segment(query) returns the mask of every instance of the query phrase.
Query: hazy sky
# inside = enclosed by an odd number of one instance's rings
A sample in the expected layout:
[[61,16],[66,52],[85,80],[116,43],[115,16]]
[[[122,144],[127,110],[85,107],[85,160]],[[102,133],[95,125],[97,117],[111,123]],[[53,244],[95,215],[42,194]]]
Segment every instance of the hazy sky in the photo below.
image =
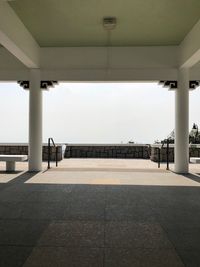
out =
[[[138,143],[151,143],[158,139],[164,139],[174,128],[174,92],[161,87],[154,83],[61,83],[43,94],[43,141],[47,141],[48,137],[52,136],[56,142],[75,143],[126,143],[131,140]],[[1,119],[0,126],[0,142],[28,142],[28,91],[24,90],[15,83],[0,83],[0,109]],[[190,92],[190,128],[194,122],[200,125],[200,89]]]

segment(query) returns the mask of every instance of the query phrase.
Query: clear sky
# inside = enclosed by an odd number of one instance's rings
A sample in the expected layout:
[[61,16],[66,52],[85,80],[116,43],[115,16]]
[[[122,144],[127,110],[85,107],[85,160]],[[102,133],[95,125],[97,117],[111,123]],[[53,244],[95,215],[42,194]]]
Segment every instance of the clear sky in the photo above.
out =
[[[174,129],[174,92],[161,87],[156,83],[61,83],[43,94],[43,141],[46,142],[48,137],[52,136],[56,142],[75,143],[125,143],[132,141],[139,143],[151,143],[158,139],[166,138],[169,133]],[[0,142],[28,142],[28,109],[29,93],[21,88],[15,83],[0,83],[0,109],[1,119],[0,126]],[[200,127],[200,89],[190,92],[190,128],[195,121]]]

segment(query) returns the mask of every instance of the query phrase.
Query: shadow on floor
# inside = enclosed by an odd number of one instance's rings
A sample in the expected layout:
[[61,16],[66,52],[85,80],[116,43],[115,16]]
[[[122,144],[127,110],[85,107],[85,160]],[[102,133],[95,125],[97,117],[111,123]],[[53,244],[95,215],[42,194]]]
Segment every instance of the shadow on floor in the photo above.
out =
[[[1,184],[0,191],[0,266],[3,267],[18,266],[22,266],[31,253],[38,240],[45,229],[48,228],[49,221],[48,220],[41,222],[38,220],[24,220],[22,217],[24,216],[24,212],[28,212],[27,208],[32,212],[31,204],[25,208],[26,204],[26,199],[29,193],[31,192],[27,192],[28,194],[23,193],[24,183],[39,173],[35,172],[21,172],[17,171],[10,173],[18,175],[6,183]],[[8,171],[3,173],[8,174]],[[20,175],[17,174],[21,173]]]
[[200,183],[200,174],[196,173],[197,174],[191,173],[187,173],[189,174],[183,174],[183,176],[192,180],[196,182]]
[[[18,176],[13,180],[7,183],[0,193],[0,267],[56,266],[63,267],[67,266],[80,267],[152,267],[189,267],[200,266],[200,187],[170,186],[104,185],[48,184],[34,184],[24,183],[38,173],[30,173],[26,172]],[[196,179],[195,175],[186,178]]]
[[[15,171],[17,172],[13,172],[7,173],[9,172],[3,172],[6,174],[16,174],[16,177],[11,177],[13,178],[9,181],[5,183],[1,183],[0,186],[0,191],[16,185],[22,184],[24,183],[39,173],[40,172],[25,172]],[[19,175],[17,174],[22,173]]]

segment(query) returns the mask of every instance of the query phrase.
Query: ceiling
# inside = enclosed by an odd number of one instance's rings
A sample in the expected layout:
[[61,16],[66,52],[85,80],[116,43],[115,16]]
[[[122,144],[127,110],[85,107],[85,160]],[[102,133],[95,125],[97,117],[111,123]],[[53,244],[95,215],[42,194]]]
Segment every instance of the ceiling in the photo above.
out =
[[194,25],[200,18],[200,0],[14,0],[9,3],[41,47],[45,47],[86,46],[104,46],[108,44],[108,36],[102,25],[102,18],[105,16],[117,16],[117,27],[111,32],[110,45],[115,46],[139,46],[178,45],[184,38]]

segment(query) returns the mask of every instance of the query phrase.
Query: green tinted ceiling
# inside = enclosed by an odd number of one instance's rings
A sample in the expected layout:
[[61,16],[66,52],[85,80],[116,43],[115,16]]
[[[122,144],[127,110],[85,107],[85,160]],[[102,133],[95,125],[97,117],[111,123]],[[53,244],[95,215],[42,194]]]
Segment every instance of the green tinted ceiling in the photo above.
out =
[[111,33],[110,44],[114,46],[139,46],[162,45],[176,45],[180,43],[188,32],[200,17],[200,0],[16,0],[9,3],[21,19],[25,25],[37,41],[40,46],[56,46],[60,47],[69,46],[105,46],[108,42],[107,34],[102,25],[102,18],[105,16],[116,16],[118,21],[117,26]]

